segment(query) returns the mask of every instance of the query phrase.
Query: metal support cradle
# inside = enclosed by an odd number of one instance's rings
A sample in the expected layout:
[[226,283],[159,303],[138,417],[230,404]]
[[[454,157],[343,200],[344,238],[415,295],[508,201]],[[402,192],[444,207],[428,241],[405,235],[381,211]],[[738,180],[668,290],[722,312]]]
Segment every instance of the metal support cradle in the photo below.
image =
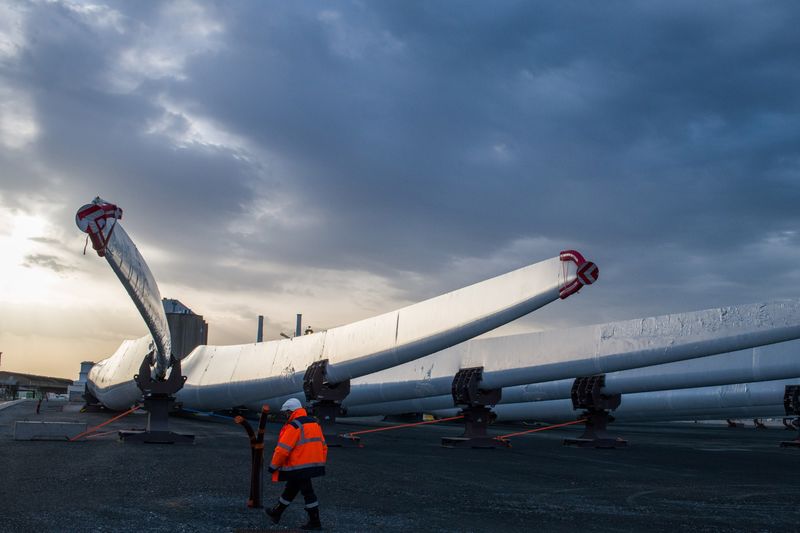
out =
[[791,423],[792,426],[799,431],[797,438],[789,441],[782,441],[780,444],[781,447],[789,447],[800,448],[800,385],[787,385],[785,388],[784,401],[785,415],[794,417],[794,419]]
[[605,383],[605,374],[576,378],[571,389],[571,397],[574,410],[583,409],[584,413],[580,417],[586,419],[584,432],[579,438],[564,439],[563,444],[586,448],[615,448],[627,446],[627,441],[610,435],[607,431],[607,425],[615,419],[608,412],[617,408],[621,403],[621,394],[606,394],[601,391]]
[[169,377],[163,381],[154,380],[151,376],[151,367],[154,353],[150,352],[143,360],[138,373],[133,377],[144,396],[144,405],[148,415],[147,428],[143,431],[139,430],[119,431],[120,439],[126,442],[134,442],[164,444],[194,444],[194,435],[189,435],[174,433],[169,430],[169,413],[173,410],[175,401],[174,394],[180,390],[186,381],[186,377],[182,375],[180,360],[173,358],[170,368]]
[[324,359],[313,363],[306,369],[303,386],[306,399],[311,405],[312,414],[319,420],[327,446],[339,447],[359,447],[359,437],[347,438],[340,436],[336,422],[337,417],[344,414],[341,404],[350,392],[350,380],[332,384],[327,381],[327,368],[328,360]]
[[503,446],[508,447],[508,442],[491,437],[487,433],[488,426],[496,417],[489,406],[493,406],[500,402],[502,394],[502,389],[480,389],[483,367],[473,367],[459,370],[454,377],[451,389],[454,405],[463,407],[460,414],[464,416],[465,430],[460,437],[442,437],[441,442],[442,446],[452,448],[494,448]]
[[99,401],[90,391],[87,383],[84,386],[84,392],[82,396],[84,400],[84,404],[81,409],[81,412],[100,412],[106,409],[103,406]]

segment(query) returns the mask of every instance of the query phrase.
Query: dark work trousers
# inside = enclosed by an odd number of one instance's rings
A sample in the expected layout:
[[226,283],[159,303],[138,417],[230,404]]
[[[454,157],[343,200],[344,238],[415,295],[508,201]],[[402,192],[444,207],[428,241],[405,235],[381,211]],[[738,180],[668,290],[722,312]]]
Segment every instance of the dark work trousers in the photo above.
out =
[[314,492],[310,477],[309,479],[290,480],[286,482],[285,488],[280,498],[280,502],[285,505],[289,505],[294,499],[299,491],[301,492],[305,501],[305,508],[309,509],[318,506],[318,500]]

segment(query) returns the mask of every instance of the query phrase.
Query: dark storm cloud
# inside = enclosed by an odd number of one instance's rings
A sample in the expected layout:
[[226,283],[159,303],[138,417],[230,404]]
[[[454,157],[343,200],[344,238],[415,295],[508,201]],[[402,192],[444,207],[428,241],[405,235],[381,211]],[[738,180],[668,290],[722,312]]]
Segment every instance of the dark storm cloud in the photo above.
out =
[[[449,270],[457,258],[502,256],[517,241],[544,237],[562,247],[581,246],[602,268],[594,304],[608,310],[606,320],[786,296],[783,281],[796,279],[798,270],[792,263],[800,195],[800,91],[798,32],[800,8],[778,3],[516,3],[251,3],[202,4],[220,25],[219,46],[185,53],[181,76],[143,76],[130,91],[108,90],[108,77],[129,48],[144,45],[135,37],[158,25],[164,11],[149,3],[117,3],[122,31],[91,25],[61,5],[35,5],[28,19],[29,40],[19,62],[2,68],[4,81],[33,97],[41,131],[34,147],[35,158],[64,177],[54,191],[71,209],[98,194],[123,204],[130,233],[175,253],[181,279],[232,285],[257,282],[279,288],[275,277],[233,272],[212,260],[216,254],[246,261],[271,260],[287,266],[366,270],[402,281],[407,271],[454,283]],[[192,134],[191,117],[165,108],[167,101],[248,142],[246,147],[174,141]],[[17,153],[0,151],[11,167],[3,192],[53,184],[45,173],[28,177]],[[543,258],[514,256],[504,261],[478,263],[469,282]],[[429,296],[423,288],[405,287],[411,297]],[[786,264],[770,260],[766,253],[787,257]]]
[[[366,238],[357,241],[373,244],[386,224],[362,224],[391,215],[409,222],[388,230],[397,237],[427,228],[435,246],[445,243],[457,254],[477,245],[491,248],[513,236],[541,234],[573,239],[580,227],[592,227],[600,244],[624,238],[650,242],[657,227],[661,242],[702,237],[684,227],[664,228],[662,223],[686,212],[685,227],[731,227],[717,216],[721,212],[760,217],[765,206],[778,207],[790,220],[771,219],[780,226],[795,219],[787,209],[797,197],[795,183],[770,183],[775,167],[797,162],[784,161],[798,135],[791,119],[783,126],[770,118],[797,112],[795,54],[789,43],[795,17],[759,15],[754,28],[722,6],[714,13],[677,12],[625,13],[619,21],[611,12],[550,13],[528,5],[519,12],[448,14],[427,12],[403,26],[384,26],[404,46],[381,53],[368,49],[355,59],[336,56],[325,38],[325,25],[310,14],[238,18],[258,28],[234,33],[252,38],[232,56],[198,66],[195,77],[210,80],[223,68],[225,84],[200,84],[215,91],[207,100],[208,109],[235,120],[253,136],[316,167],[310,176],[300,176],[307,190],[332,201],[332,220]],[[368,30],[392,19],[357,9],[341,14],[338,24]],[[736,226],[739,239],[754,238],[752,219]],[[495,149],[509,151],[507,162]],[[241,103],[259,100],[255,109]],[[254,97],[241,97],[249,87]]]
[[30,268],[33,267],[39,267],[51,270],[57,273],[61,273],[74,271],[75,267],[63,263],[59,257],[47,254],[29,254],[24,259],[23,265]]
[[[43,195],[56,182],[58,200],[67,205],[63,218],[71,220],[73,209],[98,194],[125,206],[127,224],[138,230],[145,240],[182,251],[198,252],[201,244],[216,243],[217,250],[225,251],[224,222],[239,212],[249,195],[255,169],[242,163],[232,151],[196,144],[186,147],[176,146],[160,135],[147,135],[148,125],[163,118],[164,111],[155,100],[167,89],[160,80],[144,81],[138,91],[123,93],[108,90],[108,77],[125,48],[131,46],[129,33],[153,21],[126,21],[129,31],[120,37],[115,31],[95,29],[73,12],[57,4],[34,6],[28,20],[29,32],[33,37],[22,58],[11,72],[13,85],[24,90],[34,99],[40,130],[34,156],[55,172],[59,178],[16,172],[12,175]],[[172,133],[180,133],[182,126],[178,118],[172,126]]]
[[43,244],[54,245],[59,245],[62,243],[56,239],[45,237],[32,237],[28,240],[35,242]]

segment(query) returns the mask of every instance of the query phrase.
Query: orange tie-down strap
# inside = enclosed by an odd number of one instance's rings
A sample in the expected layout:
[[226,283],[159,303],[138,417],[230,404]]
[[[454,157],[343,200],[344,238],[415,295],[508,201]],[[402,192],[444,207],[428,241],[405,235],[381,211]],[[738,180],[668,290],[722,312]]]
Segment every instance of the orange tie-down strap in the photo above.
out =
[[586,419],[580,419],[572,421],[553,425],[552,425],[519,432],[496,436],[495,439],[504,440],[510,437],[549,430],[572,425],[585,422],[588,420]]
[[463,414],[459,416],[415,423],[411,423],[372,429],[343,434],[342,437],[351,438],[357,435],[376,432],[412,427],[417,426],[437,423],[455,420],[464,418]]
[[[450,421],[464,418],[463,415],[452,417],[435,420],[419,422],[366,430],[342,434],[342,437],[348,438],[352,438],[357,435],[376,432],[392,430]],[[586,422],[587,419],[580,419],[572,421],[519,432],[496,436],[495,439],[503,441],[510,437],[539,432]]]
[[68,440],[71,442],[75,441],[80,438],[95,432],[100,428],[105,426],[128,415],[141,407],[140,405],[137,405],[125,412],[112,418],[107,421],[100,424]]

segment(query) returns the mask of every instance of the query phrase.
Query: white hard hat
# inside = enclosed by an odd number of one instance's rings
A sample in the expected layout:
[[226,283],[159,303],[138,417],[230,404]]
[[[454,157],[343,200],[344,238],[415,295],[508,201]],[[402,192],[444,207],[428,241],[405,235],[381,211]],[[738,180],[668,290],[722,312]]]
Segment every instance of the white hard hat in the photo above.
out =
[[286,400],[282,406],[280,411],[293,411],[302,407],[301,403],[298,399],[294,398],[289,398],[291,399]]

